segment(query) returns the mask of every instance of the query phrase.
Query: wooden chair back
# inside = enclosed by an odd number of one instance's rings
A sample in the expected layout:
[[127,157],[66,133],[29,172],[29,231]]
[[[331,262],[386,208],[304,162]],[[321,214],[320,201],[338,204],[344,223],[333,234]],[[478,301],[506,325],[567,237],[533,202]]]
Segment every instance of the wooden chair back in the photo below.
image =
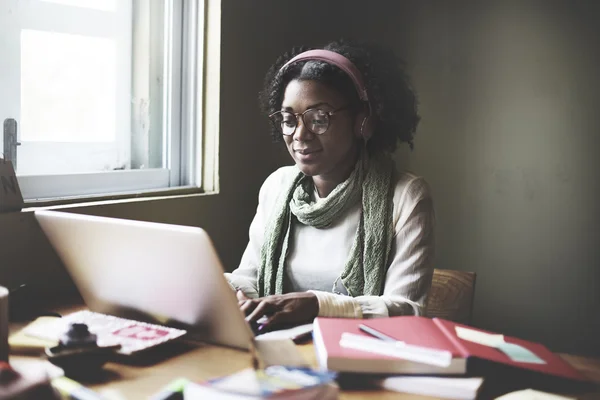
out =
[[476,277],[476,273],[472,272],[440,269],[434,269],[432,284],[426,303],[425,314],[428,317],[437,317],[469,325],[471,321]]

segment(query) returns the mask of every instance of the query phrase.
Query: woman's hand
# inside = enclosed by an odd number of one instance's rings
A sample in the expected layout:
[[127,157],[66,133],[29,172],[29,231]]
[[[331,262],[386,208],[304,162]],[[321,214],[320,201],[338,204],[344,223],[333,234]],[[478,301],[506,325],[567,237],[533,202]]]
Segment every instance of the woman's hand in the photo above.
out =
[[250,322],[255,322],[263,316],[267,317],[266,321],[262,324],[262,330],[268,328],[274,328],[281,325],[309,323],[318,315],[319,309],[318,301],[316,295],[310,292],[295,292],[282,295],[274,295],[256,299],[251,299],[247,297],[239,290],[236,294],[238,299],[240,308],[246,316],[246,320]]

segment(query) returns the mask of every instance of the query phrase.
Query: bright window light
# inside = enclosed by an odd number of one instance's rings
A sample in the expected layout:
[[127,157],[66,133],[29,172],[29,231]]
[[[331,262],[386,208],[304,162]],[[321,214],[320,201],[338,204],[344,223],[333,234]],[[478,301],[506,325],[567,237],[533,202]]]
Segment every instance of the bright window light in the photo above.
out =
[[68,142],[110,142],[115,140],[116,132],[116,47],[113,39],[77,35],[24,29],[21,34],[21,138],[25,141]]
[[42,0],[42,1],[54,3],[63,5],[95,9],[105,11],[116,11],[117,0]]

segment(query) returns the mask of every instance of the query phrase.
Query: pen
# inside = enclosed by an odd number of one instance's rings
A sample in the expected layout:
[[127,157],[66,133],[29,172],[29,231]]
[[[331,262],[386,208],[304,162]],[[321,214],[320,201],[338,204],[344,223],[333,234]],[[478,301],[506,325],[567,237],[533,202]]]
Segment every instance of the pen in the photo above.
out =
[[378,331],[373,328],[370,327],[360,323],[359,328],[360,330],[372,336],[384,341],[391,342],[397,342],[399,341]]
[[178,378],[170,383],[156,394],[152,396],[149,400],[183,400],[184,398],[183,392],[185,387],[190,381],[185,378]]
[[102,400],[103,398],[97,393],[75,381],[65,376],[61,376],[53,379],[51,383],[54,388],[63,396],[70,399],[77,400]]

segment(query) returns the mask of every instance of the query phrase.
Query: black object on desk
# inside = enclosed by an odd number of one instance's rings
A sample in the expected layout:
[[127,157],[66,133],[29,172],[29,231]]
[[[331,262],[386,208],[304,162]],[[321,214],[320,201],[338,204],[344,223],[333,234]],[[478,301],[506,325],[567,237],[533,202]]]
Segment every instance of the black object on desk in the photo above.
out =
[[105,346],[98,346],[96,335],[89,332],[87,325],[82,323],[74,323],[70,325],[69,329],[61,338],[57,346],[47,348],[45,352],[49,361],[65,370],[65,375],[82,375],[97,371],[120,349],[121,345]]

